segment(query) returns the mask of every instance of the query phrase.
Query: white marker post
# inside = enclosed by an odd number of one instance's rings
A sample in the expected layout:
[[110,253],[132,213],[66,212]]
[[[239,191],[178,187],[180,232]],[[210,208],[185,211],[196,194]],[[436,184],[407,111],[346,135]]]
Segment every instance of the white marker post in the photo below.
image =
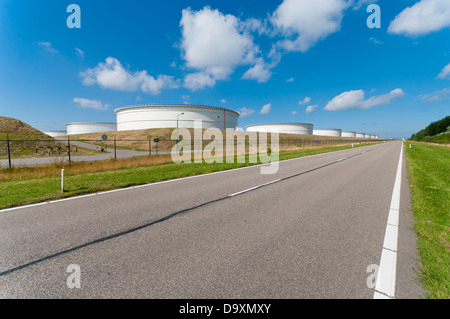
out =
[[61,172],[61,192],[64,193],[64,169],[62,169]]

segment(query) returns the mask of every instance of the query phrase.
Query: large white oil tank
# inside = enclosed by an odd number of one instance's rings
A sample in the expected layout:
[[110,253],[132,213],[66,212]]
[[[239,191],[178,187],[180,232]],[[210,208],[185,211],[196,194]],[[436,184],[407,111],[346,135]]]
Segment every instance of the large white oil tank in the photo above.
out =
[[358,134],[354,131],[343,131],[342,133],[342,137],[356,137],[356,134]]
[[365,138],[365,133],[358,133],[357,131],[356,136],[358,138]]
[[277,132],[281,134],[289,134],[308,135],[312,135],[313,131],[313,124],[307,123],[283,123],[279,124],[270,124],[250,125],[246,126],[246,131],[253,132]]
[[43,131],[43,133],[52,137],[67,136],[67,131]]
[[314,135],[321,136],[339,137],[342,136],[342,129],[314,129],[313,132]]
[[371,135],[369,134],[365,134],[365,136],[363,137],[367,138],[371,138]]
[[78,122],[76,123],[68,123],[66,124],[67,130],[67,135],[85,134],[90,133],[107,132],[116,131],[117,127],[116,123],[105,123],[83,122]]
[[117,130],[122,131],[161,128],[194,128],[194,120],[202,120],[202,128],[236,129],[238,126],[238,121],[239,113],[229,109],[211,106],[195,105],[165,105],[148,105],[125,107],[114,110],[117,117]]

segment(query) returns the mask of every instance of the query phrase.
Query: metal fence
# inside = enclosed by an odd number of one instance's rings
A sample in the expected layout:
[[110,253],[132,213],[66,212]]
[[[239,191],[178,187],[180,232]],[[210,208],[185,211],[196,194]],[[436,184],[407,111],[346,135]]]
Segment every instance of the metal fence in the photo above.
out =
[[[130,157],[169,154],[177,142],[176,140],[166,140],[158,138],[138,139],[82,140],[60,139],[35,140],[12,139],[0,139],[0,167],[27,166],[50,164],[63,161],[70,165],[75,161],[90,161],[106,159],[115,160]],[[335,145],[367,143],[376,140],[366,139],[299,135],[290,137],[279,137],[279,149]],[[255,145],[248,136],[243,140],[234,136],[234,149],[247,150],[254,149]],[[214,140],[212,139],[203,139],[199,141],[191,140],[191,149],[198,148],[200,144],[203,148]],[[267,147],[271,148],[271,138],[267,137]],[[225,139],[222,145],[226,145]],[[380,139],[375,141],[384,141]]]

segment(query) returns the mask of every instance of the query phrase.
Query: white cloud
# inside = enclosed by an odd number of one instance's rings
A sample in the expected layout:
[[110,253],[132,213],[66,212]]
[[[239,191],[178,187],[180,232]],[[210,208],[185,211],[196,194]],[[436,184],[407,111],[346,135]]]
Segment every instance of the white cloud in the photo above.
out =
[[56,53],[59,52],[55,49],[53,47],[51,42],[38,42],[38,45],[43,48],[48,52],[52,53]]
[[225,99],[221,99],[220,103],[221,102],[223,104],[227,103],[227,100]]
[[190,96],[188,95],[182,95],[181,97],[183,101],[184,104],[189,104]]
[[272,74],[273,73],[269,70],[268,66],[262,63],[258,63],[245,72],[243,76],[242,75],[242,79],[246,79],[255,80],[259,83],[267,82],[270,78]]
[[450,26],[450,0],[421,0],[412,6],[405,9],[398,15],[395,18],[391,23],[388,29],[388,32],[394,34],[404,34],[410,36],[418,36],[427,34]]
[[108,104],[104,104],[100,101],[96,100],[92,100],[83,98],[74,98],[73,101],[74,103],[78,104],[79,107],[86,109],[105,110],[106,110],[111,106]]
[[305,52],[318,42],[333,33],[339,31],[345,8],[346,9],[351,3],[344,0],[284,0],[272,15],[270,19],[275,28],[275,32],[287,37],[276,45],[288,51],[298,51]]
[[404,91],[400,89],[396,89],[387,94],[375,96],[365,99],[365,94],[363,90],[356,90],[345,92],[339,95],[334,98],[326,105],[325,110],[332,111],[337,111],[351,109],[367,109],[378,105],[389,104],[392,100],[400,98],[404,96]]
[[104,63],[102,62],[98,64],[95,68],[86,70],[85,72],[81,72],[80,75],[83,79],[83,85],[91,85],[98,84],[101,88],[123,91],[129,91],[131,92],[140,90],[145,93],[156,94],[160,93],[161,90],[167,88],[175,88],[179,86],[172,76],[163,75],[159,75],[155,78],[147,74],[147,71],[143,71],[131,72],[123,67],[123,65],[116,58],[108,57]]
[[289,83],[291,82],[294,82],[296,80],[292,77],[288,79],[285,81]]
[[443,68],[441,72],[438,76],[438,78],[443,79],[450,79],[450,62],[448,65]]
[[370,37],[369,40],[370,41],[376,44],[378,44],[382,45],[383,43],[384,42],[380,41],[373,37]]
[[311,98],[309,97],[305,97],[303,100],[298,102],[299,105],[303,105],[308,104],[311,100]]
[[213,87],[216,83],[216,78],[212,75],[207,72],[198,72],[194,73],[187,74],[184,80],[184,87],[185,87],[193,91],[194,91],[205,88],[206,87]]
[[194,11],[189,8],[183,10],[180,23],[182,34],[181,44],[182,54],[187,66],[198,71],[194,73],[188,74],[185,79],[185,87],[194,90],[214,86],[217,80],[227,80],[238,65],[258,65],[246,72],[245,78],[254,79],[265,82],[270,76],[261,60],[259,47],[254,44],[252,36],[248,32],[248,28],[256,28],[256,20],[243,22],[238,18],[229,14],[225,15],[217,10],[213,10],[208,6],[198,11]]
[[318,105],[309,105],[311,106],[307,106],[306,109],[306,114],[311,114],[315,109],[319,107]]
[[85,56],[84,51],[80,50],[82,49],[76,48],[75,49],[75,50],[80,57],[84,57]]
[[243,118],[249,116],[255,112],[254,110],[244,107],[238,110],[240,114],[240,117]]
[[266,35],[270,34],[271,30],[268,26],[267,19],[266,20],[262,20],[254,18],[249,18],[243,22],[244,29],[247,31],[252,32],[256,32],[260,35],[266,34],[264,35]]
[[450,100],[450,89],[448,88],[443,88],[445,89],[436,92],[425,95],[419,95],[418,97],[423,101],[429,103],[436,103],[438,102]]
[[377,0],[354,0],[352,6],[353,6],[353,10],[358,10],[362,7],[367,5],[376,3],[379,1]]
[[264,105],[261,110],[260,113],[261,114],[265,115],[269,114],[271,110],[271,105],[272,107],[271,103]]
[[294,109],[291,113],[291,115],[296,115],[297,113],[296,109],[295,111]]
[[160,93],[163,89],[170,88],[177,88],[179,87],[178,83],[174,80],[173,76],[163,75],[158,75],[156,79],[152,76],[147,75],[147,71],[142,71],[142,77],[141,90],[145,93],[153,94],[155,95]]

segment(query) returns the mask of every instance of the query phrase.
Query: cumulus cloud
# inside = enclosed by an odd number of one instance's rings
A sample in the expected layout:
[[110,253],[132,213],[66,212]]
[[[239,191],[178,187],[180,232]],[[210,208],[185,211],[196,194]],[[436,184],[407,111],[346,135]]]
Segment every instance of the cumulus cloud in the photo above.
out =
[[299,105],[303,105],[308,104],[311,100],[311,98],[309,97],[305,97],[303,100],[298,102]]
[[284,35],[285,39],[278,42],[278,46],[287,51],[297,51],[306,52],[319,41],[340,29],[342,19],[344,14],[344,10],[349,7],[350,3],[344,0],[305,0],[301,1],[293,0],[284,0],[272,15],[270,20],[274,27],[276,33]]
[[320,106],[316,105],[309,105],[311,106],[307,106],[306,109],[306,114],[310,114],[314,112],[314,110],[318,108]]
[[391,23],[387,31],[392,34],[404,34],[410,36],[418,36],[437,31],[450,26],[450,1],[446,0],[421,0],[412,6],[405,9],[398,15],[395,18]]
[[246,79],[255,80],[259,83],[267,82],[270,78],[272,74],[272,73],[269,68],[265,63],[258,63],[245,72],[243,76],[242,75],[242,79]]
[[74,103],[78,104],[79,107],[86,109],[105,110],[106,110],[111,106],[108,104],[104,104],[100,101],[96,100],[92,100],[83,98],[74,98],[73,101]]
[[272,107],[271,103],[264,105],[261,110],[260,113],[261,114],[265,115],[269,114],[271,110],[271,105]]
[[230,14],[223,14],[216,9],[212,10],[209,6],[195,12],[189,8],[183,10],[180,23],[182,34],[181,44],[182,54],[187,67],[198,71],[185,76],[185,87],[194,90],[214,86],[218,80],[226,80],[234,72],[235,68],[241,65],[253,65],[253,67],[245,73],[244,78],[266,82],[270,74],[262,61],[259,48],[254,42],[249,30],[257,27],[257,20],[252,20],[245,22]]
[[80,73],[80,75],[83,79],[83,85],[94,85],[96,84],[103,88],[131,92],[140,90],[145,93],[154,94],[160,93],[162,89],[169,88],[175,88],[179,86],[172,76],[162,75],[158,75],[156,79],[152,76],[148,75],[147,71],[142,71],[132,72],[124,68],[120,61],[112,57],[108,57],[104,62],[100,62],[96,67]]
[[362,90],[354,90],[342,93],[334,98],[326,105],[325,110],[332,111],[337,111],[351,109],[367,109],[379,105],[390,104],[392,100],[400,98],[404,96],[404,93],[402,89],[396,89],[387,94],[375,96],[365,99],[365,92]]
[[240,114],[240,117],[243,118],[249,116],[255,112],[254,110],[244,107],[238,110]]
[[450,62],[448,65],[443,68],[441,72],[438,76],[438,78],[443,79],[450,79]]
[[438,102],[450,100],[450,89],[448,88],[443,88],[445,89],[436,92],[425,95],[419,95],[418,97],[423,101],[429,103],[436,103]]

